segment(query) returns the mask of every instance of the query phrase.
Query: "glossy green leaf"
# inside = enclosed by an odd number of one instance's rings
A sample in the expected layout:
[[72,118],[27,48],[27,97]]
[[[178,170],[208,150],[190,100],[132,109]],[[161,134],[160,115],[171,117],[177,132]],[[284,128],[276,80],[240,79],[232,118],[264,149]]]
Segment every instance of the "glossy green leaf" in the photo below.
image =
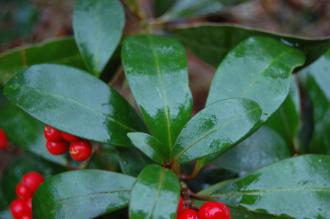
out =
[[178,0],[169,10],[169,11],[160,18],[163,20],[170,20],[188,18],[195,17],[204,16],[221,12],[222,11],[228,6],[234,5],[245,1],[247,0],[191,0]]
[[120,174],[106,171],[96,170],[82,170],[80,171],[73,171],[53,176],[40,186],[33,198],[33,218],[39,219],[44,218],[53,219],[57,218],[66,219],[85,219],[94,218],[101,215],[112,212],[116,210],[127,206],[131,189],[135,181],[135,178]]
[[78,0],[74,9],[73,24],[74,36],[80,51],[89,70],[96,75],[100,75],[120,41],[125,22],[124,10],[119,0]]
[[119,164],[122,172],[125,174],[133,176],[137,176],[145,166],[149,164],[149,161],[146,156],[143,155],[140,151],[135,148],[118,148]]
[[32,66],[23,73],[16,75],[6,86],[4,92],[8,99],[37,119],[43,122],[66,132],[88,139],[120,146],[127,146],[131,144],[126,134],[135,130],[141,130],[141,123],[139,118],[133,109],[118,93],[96,78],[80,70],[74,68],[58,65],[51,65],[44,64]]
[[295,150],[299,150],[300,146],[299,145],[298,136],[301,124],[300,119],[301,115],[300,96],[298,85],[294,77],[291,82],[289,94],[281,106],[268,120],[265,125],[271,128],[281,135],[284,139],[290,146],[294,146]]
[[306,64],[310,63],[316,59],[326,51],[330,46],[330,38],[306,38],[297,36],[293,36],[253,29],[244,26],[224,24],[216,25],[206,23],[204,24],[189,26],[183,26],[171,30],[176,38],[177,38],[196,55],[206,62],[214,66],[218,66],[218,65],[230,50],[232,50],[240,42],[252,36],[263,36],[270,37],[281,40],[285,44],[301,49],[306,54]]
[[139,175],[135,184],[132,189],[129,206],[129,211],[130,219],[175,219],[180,191],[180,186],[179,181],[175,174],[169,170],[161,167],[157,165],[151,165],[144,168],[142,172]]
[[243,208],[251,211],[270,214],[277,216],[285,216],[295,218],[324,219],[330,218],[330,213],[329,209],[330,203],[330,173],[329,169],[330,163],[330,156],[318,155],[306,155],[284,160],[256,171],[245,177],[235,180],[223,182],[213,186],[202,192],[205,195],[210,195],[218,201],[223,201],[229,205]]
[[122,172],[123,174],[132,176],[136,177],[146,165],[152,162],[137,149],[133,147],[129,148],[110,146],[112,145],[102,145],[102,148],[94,153],[92,158],[89,162],[88,169],[99,169],[111,171],[116,172]]
[[176,142],[174,150],[174,160],[178,160],[183,163],[210,155],[223,153],[233,145],[239,141],[248,134],[251,130],[259,121],[262,112],[259,107],[255,102],[245,99],[229,99],[216,102],[207,106],[206,108],[195,115],[183,129]]
[[16,106],[7,102],[8,103],[0,104],[0,128],[4,129],[10,141],[15,144],[21,148],[29,151],[50,161],[63,165],[67,164],[67,161],[64,156],[56,156],[52,155],[47,151],[46,146],[46,141],[43,132],[44,124],[33,118],[25,112]]
[[167,147],[171,149],[177,136],[182,128],[191,117],[192,107],[192,98],[188,83],[187,62],[184,48],[175,40],[164,37],[147,35],[130,37],[125,40],[122,51],[122,58],[125,71],[130,87],[143,114],[145,121],[149,128],[151,134]]
[[316,61],[301,72],[301,78],[305,88],[312,100],[313,105],[313,109],[314,131],[312,141],[310,147],[311,151],[313,152],[330,154],[330,93],[330,50],[328,50],[325,54]]
[[56,39],[20,48],[16,48],[8,51],[0,55],[0,86],[2,86],[18,72],[25,69],[30,66],[34,64],[46,63],[63,64],[81,68],[84,69],[84,63],[77,47],[73,38],[69,37],[65,38]]
[[272,113],[278,109],[288,95],[290,86],[291,74],[294,68],[304,63],[304,57],[301,52],[285,45],[274,39],[262,37],[252,37],[242,42],[230,52],[219,66],[211,85],[209,95],[207,100],[207,104],[220,100],[236,97],[251,99],[258,103],[263,112],[262,120],[265,121]]
[[279,217],[266,214],[258,213],[251,212],[244,209],[236,208],[230,208],[230,219],[287,219],[287,217]]
[[150,158],[156,162],[162,164],[165,162],[169,161],[169,155],[167,152],[165,147],[154,137],[145,133],[137,132],[133,133],[128,133],[128,136],[133,144],[141,151]]
[[212,163],[212,164],[217,166],[240,174],[241,175],[246,175],[247,173],[260,168],[277,162],[283,159],[290,157],[289,147],[281,136],[271,129],[265,126],[263,126],[256,132],[251,136],[236,146],[229,150]]
[[8,203],[17,198],[15,193],[16,189],[16,185],[20,182],[23,176],[27,173],[31,171],[37,171],[43,174],[46,178],[52,175],[64,170],[63,168],[41,159],[40,158],[28,153],[22,153],[21,155],[17,156],[11,161],[9,166],[4,170],[3,175],[1,181],[1,189],[3,193],[4,197]]

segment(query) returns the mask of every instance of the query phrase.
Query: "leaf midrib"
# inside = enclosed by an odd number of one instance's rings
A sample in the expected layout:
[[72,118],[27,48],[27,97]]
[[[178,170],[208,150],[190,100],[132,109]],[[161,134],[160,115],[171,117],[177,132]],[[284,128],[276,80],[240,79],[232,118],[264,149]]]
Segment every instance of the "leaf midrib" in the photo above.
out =
[[[92,112],[92,113],[105,118],[109,121],[114,123],[120,126],[125,129],[129,130],[130,131],[136,131],[136,130],[120,122],[112,117],[106,116],[102,113],[97,111],[90,107],[87,107],[87,105],[84,105],[71,98],[66,98],[63,96],[52,94],[45,91],[40,90],[33,87],[26,86],[22,85],[18,86],[10,85],[8,87],[13,89],[14,90],[20,89],[31,90],[31,92],[35,92],[42,96],[48,96],[55,99],[66,100],[72,103],[72,105],[76,105],[82,108],[82,109],[86,109],[88,111]],[[24,96],[26,95],[25,93]]]
[[290,192],[323,192],[330,193],[330,186],[329,188],[325,187],[305,188],[307,187],[296,187],[292,188],[288,188],[282,189],[278,188],[274,189],[261,189],[249,190],[237,191],[233,191],[225,193],[220,193],[219,191],[219,195],[214,196],[213,194],[212,197],[216,198],[220,198],[224,196],[232,196],[237,194],[248,195],[258,195],[266,193],[271,193]]
[[154,43],[151,36],[150,38],[149,34],[147,37],[150,49],[151,49],[152,55],[154,58],[157,76],[162,93],[163,98],[162,99],[164,103],[164,105],[165,121],[167,130],[168,138],[168,146],[170,149],[171,151],[172,147],[172,141],[171,126],[171,122],[169,114],[169,104],[167,94],[163,81],[163,73],[161,70],[158,57],[152,45],[154,44]]
[[[242,91],[242,95],[239,96],[244,96],[251,91],[252,87],[253,89],[255,88],[255,84],[262,79],[262,75],[263,77],[265,72],[266,73],[270,67],[271,67],[277,63],[280,59],[281,58],[285,55],[295,52],[295,51],[292,50],[288,51],[285,49],[286,50],[280,53],[275,57],[274,56],[270,63],[265,66],[264,67],[261,71],[256,74],[257,76],[248,84],[246,84],[246,87],[249,89],[245,89]],[[290,76],[290,74],[287,75]]]
[[102,192],[93,192],[80,195],[71,196],[66,198],[56,199],[56,202],[59,203],[64,203],[69,200],[73,200],[78,198],[82,198],[90,196],[90,197],[94,196],[93,197],[106,195],[125,192],[129,192],[132,190],[130,189],[123,189],[121,190],[106,191]]
[[[131,189],[120,189],[122,190],[118,190],[99,192],[94,192],[88,193],[81,195],[72,196],[65,198],[59,199],[55,199],[56,203],[56,208],[54,208],[50,211],[53,213],[59,209],[59,206],[63,205],[67,206],[68,201],[70,203],[76,199],[84,198],[82,199],[86,200],[87,197],[108,196],[110,200],[110,194],[116,195],[114,194],[119,193],[131,192]],[[52,207],[52,205],[50,205],[46,202],[42,204],[49,210]],[[56,192],[59,194],[61,194],[61,192]],[[36,199],[39,201],[39,200],[41,201],[40,199]],[[61,206],[60,208],[62,208]],[[128,200],[127,201],[128,203]]]
[[[178,160],[186,151],[190,150],[193,146],[201,141],[205,138],[212,134],[220,129],[224,128],[227,125],[234,121],[238,120],[242,117],[236,116],[232,116],[232,119],[229,119],[225,122],[220,125],[216,126],[208,131],[206,133],[186,147],[183,146],[184,149],[174,158],[174,160]],[[258,110],[258,108],[253,108],[255,109],[246,111],[246,114],[249,114],[253,112]]]
[[150,213],[147,218],[148,218],[152,219],[154,214],[155,209],[157,204],[158,199],[159,201],[161,191],[165,177],[165,171],[163,170],[162,169],[161,174],[159,178],[159,183],[157,189],[156,197],[156,201],[154,202]]
[[[264,76],[264,74],[269,68],[279,61],[282,56],[292,53],[295,53],[295,50],[291,50],[285,49],[286,50],[280,53],[275,57],[273,59],[270,63],[263,67],[261,71],[256,74],[257,75],[250,83],[245,86],[246,89],[242,90],[240,95],[237,95],[236,93],[236,97],[246,97],[246,94],[249,93],[256,83],[261,80],[262,76]],[[290,71],[291,72],[293,68],[294,68],[298,65],[297,64],[293,66],[291,66]],[[213,103],[218,100],[214,100],[210,103]],[[207,102],[207,105],[211,104],[209,103],[209,99]],[[267,113],[269,112],[264,112],[264,114]],[[290,74],[287,75],[290,77]],[[212,91],[214,89],[213,87]],[[222,65],[221,63],[221,65],[220,68]],[[262,105],[261,107],[263,107]]]

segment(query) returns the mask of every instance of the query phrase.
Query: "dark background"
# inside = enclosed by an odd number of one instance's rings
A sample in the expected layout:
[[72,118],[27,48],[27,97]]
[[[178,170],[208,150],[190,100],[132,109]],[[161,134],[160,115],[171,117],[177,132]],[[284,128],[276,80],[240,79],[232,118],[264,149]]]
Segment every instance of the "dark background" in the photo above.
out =
[[[193,22],[208,21],[220,23],[234,23],[284,33],[288,33],[311,37],[330,36],[330,0],[244,0],[243,3],[225,8],[222,12],[197,19],[190,19],[189,22]],[[0,52],[7,49],[23,45],[27,43],[39,42],[51,38],[68,35],[72,34],[71,22],[74,0],[0,0]],[[158,15],[171,4],[172,0],[137,0],[145,13],[148,19],[152,19]],[[136,19],[127,12],[126,25],[127,25],[126,32],[134,31]],[[222,1],[223,2],[231,2],[230,0]]]

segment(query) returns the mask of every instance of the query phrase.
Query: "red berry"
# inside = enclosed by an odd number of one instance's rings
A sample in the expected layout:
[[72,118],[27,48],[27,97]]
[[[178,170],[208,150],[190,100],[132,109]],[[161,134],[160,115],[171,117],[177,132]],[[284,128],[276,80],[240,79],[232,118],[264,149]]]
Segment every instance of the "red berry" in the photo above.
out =
[[47,140],[50,141],[58,142],[63,140],[62,138],[61,131],[58,130],[50,126],[46,125],[44,128],[44,135]]
[[9,142],[7,138],[6,133],[5,134],[4,130],[0,129],[0,150],[4,150],[7,149],[8,145],[9,147]]
[[26,200],[32,196],[32,192],[21,182],[17,184],[16,189],[16,193],[17,197],[21,198],[22,199]]
[[41,184],[44,182],[44,178],[40,173],[36,172],[30,172],[26,174],[23,177],[22,181],[25,186],[33,193],[35,192],[40,185]]
[[66,153],[68,149],[68,145],[67,143],[62,141],[58,142],[51,141],[47,141],[46,143],[46,147],[49,153],[50,153],[54,155],[58,155]]
[[202,205],[199,211],[199,218],[202,219],[230,219],[230,211],[228,207],[223,203],[219,202],[206,202],[206,203]]
[[177,211],[178,212],[182,211],[184,208],[184,201],[182,197],[179,198],[179,199]]
[[32,214],[32,195],[31,197],[27,199],[25,204],[27,208],[27,211]]
[[12,215],[15,219],[18,218],[19,218],[19,219],[27,213],[27,210],[24,200],[20,199],[15,199],[17,200],[12,201],[10,205],[10,210]]
[[32,217],[29,213],[28,215],[24,215],[19,219],[32,219]]
[[70,148],[70,154],[73,160],[80,162],[80,161],[84,161],[90,157],[92,152],[92,148],[90,143],[87,141],[77,141],[79,142],[75,142],[71,143]]
[[62,134],[62,138],[66,140],[67,141],[72,142],[76,142],[82,140],[78,137],[64,132],[60,133]]
[[187,209],[189,208],[185,209],[178,213],[177,218],[178,219],[198,219],[198,215],[197,211],[196,211],[192,209]]

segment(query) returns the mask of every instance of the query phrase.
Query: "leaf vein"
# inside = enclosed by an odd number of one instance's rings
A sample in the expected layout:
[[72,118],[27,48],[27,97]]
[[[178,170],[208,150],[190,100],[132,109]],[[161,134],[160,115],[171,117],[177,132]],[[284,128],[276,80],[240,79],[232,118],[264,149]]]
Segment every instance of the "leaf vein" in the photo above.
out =
[[[89,107],[86,105],[81,104],[75,100],[71,98],[68,97],[66,98],[60,95],[52,94],[45,91],[42,91],[38,89],[32,87],[26,86],[19,86],[19,89],[23,89],[30,90],[39,94],[39,95],[43,95],[48,96],[55,99],[59,99],[66,100],[74,105],[76,105],[91,112],[96,115],[105,117],[108,121],[112,122],[124,128],[125,129],[132,131],[137,131],[127,125],[120,122],[112,117],[107,116],[100,112],[93,109],[94,108]],[[15,86],[11,86],[14,90],[16,89]]]

